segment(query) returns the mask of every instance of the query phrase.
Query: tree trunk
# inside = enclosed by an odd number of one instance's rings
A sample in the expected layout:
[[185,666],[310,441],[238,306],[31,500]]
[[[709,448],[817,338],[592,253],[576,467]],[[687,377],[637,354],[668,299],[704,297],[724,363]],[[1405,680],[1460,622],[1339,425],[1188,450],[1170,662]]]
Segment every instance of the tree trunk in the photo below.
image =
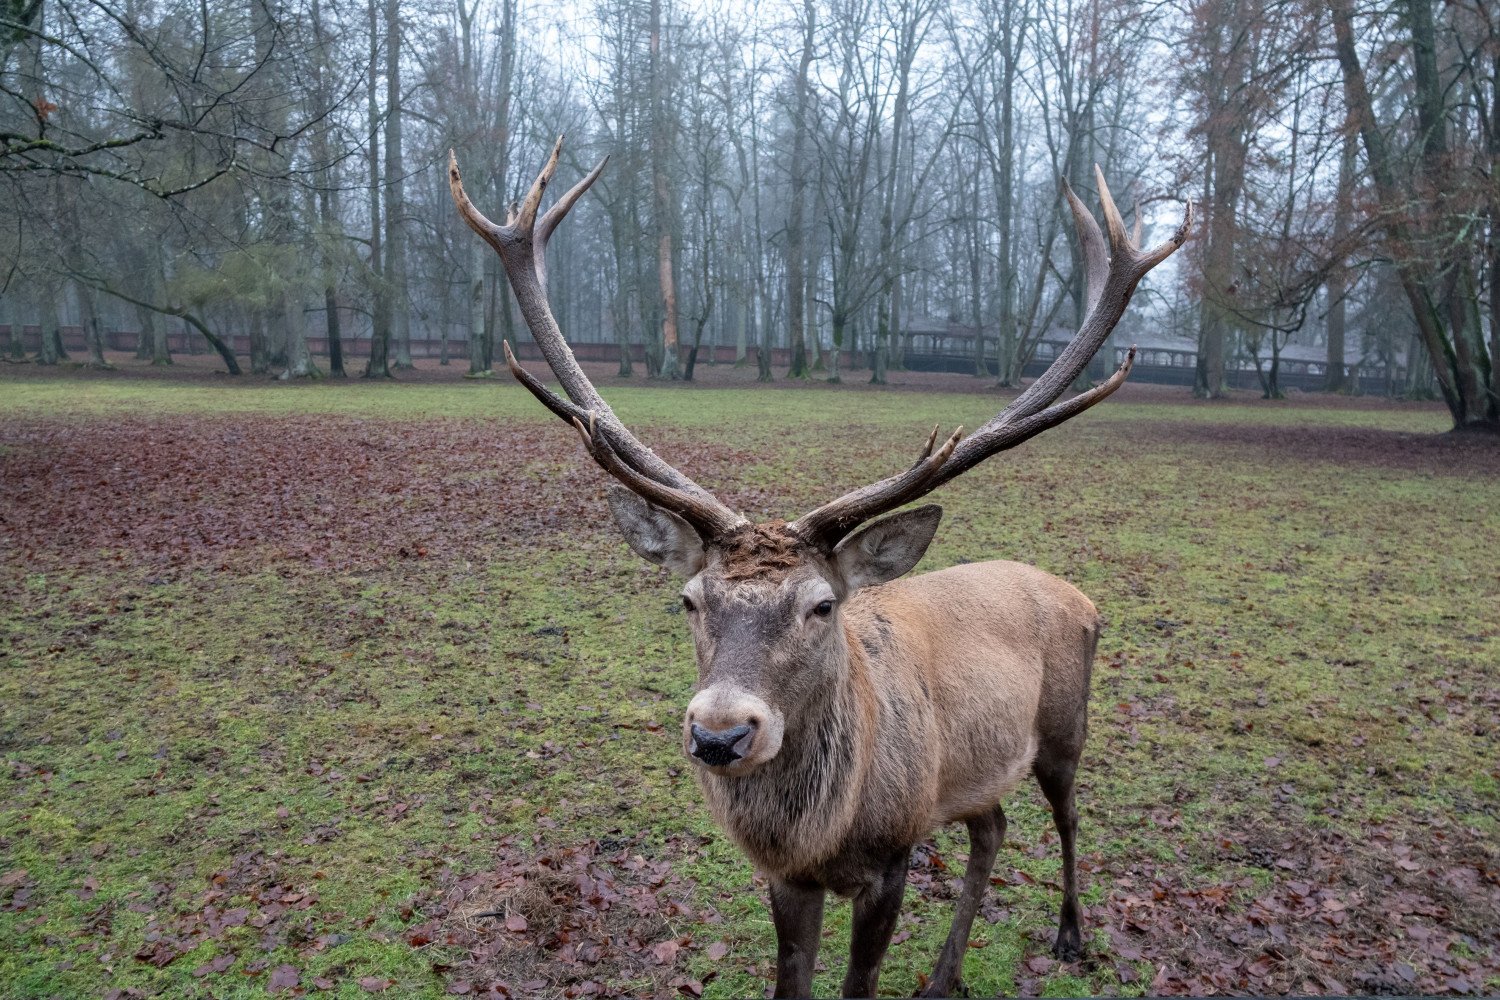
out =
[[317,50],[311,64],[314,110],[321,123],[312,132],[311,141],[313,156],[318,168],[318,184],[316,200],[319,233],[313,248],[320,261],[325,324],[330,376],[345,378],[338,306],[338,282],[333,241],[342,241],[344,235],[337,203],[329,135],[332,125],[325,120],[331,110],[332,99],[327,78],[330,40],[325,29],[319,0],[314,0],[309,7]]
[[810,357],[810,372],[821,372],[824,366],[817,318],[816,287],[816,264],[809,255],[804,270],[806,278],[804,298],[804,329]]
[[897,91],[894,104],[889,156],[889,171],[884,179],[881,209],[878,265],[882,270],[870,383],[886,384],[893,322],[896,318],[894,300],[900,255],[895,245],[895,220],[902,163],[902,153],[909,100],[911,68],[917,52],[920,23],[927,15],[920,10],[910,11],[903,5],[902,14],[909,15],[900,26],[901,38],[899,46]]
[[9,325],[8,344],[8,358],[13,361],[21,362],[26,361],[24,341],[24,312],[18,309],[13,314],[13,322]]
[[153,366],[165,366],[173,364],[169,341],[169,332],[166,323],[155,323],[153,327],[153,333],[151,341],[151,362]]
[[307,341],[307,325],[305,312],[295,292],[286,291],[281,294],[280,310],[287,348],[286,368],[280,377],[284,380],[295,378],[319,378],[321,374],[312,361]]
[[[659,221],[658,254],[658,277],[662,308],[660,358],[658,375],[663,378],[675,379],[679,377],[679,365],[678,310],[673,265],[673,235],[669,224]],[[670,198],[663,181],[659,179],[657,186],[657,200],[664,213],[671,210],[667,207]]]
[[752,293],[750,283],[748,279],[749,263],[747,258],[746,265],[746,279],[742,285],[742,294],[739,301],[739,307],[735,329],[735,352],[734,363],[736,367],[746,363],[752,311]]
[[1226,305],[1233,287],[1234,213],[1239,192],[1224,161],[1230,156],[1221,146],[1218,152],[1210,151],[1210,190],[1206,203],[1209,208],[1207,223],[1208,241],[1204,256],[1204,288],[1200,306],[1200,326],[1194,396],[1206,399],[1222,398],[1226,393],[1225,362],[1226,339],[1230,320]]
[[1500,175],[1500,49],[1494,49],[1490,77],[1490,103],[1492,120],[1489,127],[1489,164],[1488,175],[1492,181],[1489,187],[1489,238],[1486,243],[1489,271],[1490,340],[1489,344],[1490,374],[1489,394],[1492,400],[1500,401],[1500,185],[1494,182]]
[[713,308],[713,295],[712,286],[705,285],[707,297],[703,314],[697,318],[693,342],[688,357],[683,376],[683,381],[692,381],[695,367],[705,327]]
[[[156,316],[153,310],[137,306],[137,324],[140,330],[138,335],[136,356],[139,360],[144,353],[145,360],[150,358],[150,345],[155,339]],[[252,365],[256,344],[256,337],[252,331],[251,338]]]
[[238,376],[241,372],[230,344],[213,333],[205,323],[190,313],[182,312],[181,318],[199,332],[209,344],[220,356],[226,366],[228,374]]
[[403,112],[401,86],[401,50],[403,35],[401,20],[401,0],[386,0],[385,17],[386,40],[386,93],[384,202],[386,283],[390,306],[391,332],[395,342],[395,360],[393,366],[396,370],[412,369],[410,290],[407,286],[404,183]]
[[[1326,285],[1328,308],[1326,327],[1326,355],[1325,392],[1346,392],[1350,387],[1345,365],[1346,298],[1349,289],[1348,280],[1349,272],[1342,257],[1330,269]],[[1333,240],[1342,255],[1342,242],[1347,238],[1352,222],[1357,146],[1357,134],[1347,130],[1343,138],[1333,226]]]
[[998,384],[1004,388],[1019,384],[1022,372],[1013,364],[1017,353],[1016,282],[1016,258],[1013,220],[1014,212],[1014,85],[1016,74],[1016,45],[1013,39],[1012,3],[1006,2],[1001,19],[1001,33],[1004,48],[1000,99],[999,154],[995,178],[1000,279],[998,320]]
[[764,277],[761,278],[762,289],[761,306],[759,320],[759,341],[757,349],[758,382],[770,382],[774,380],[772,357],[774,325],[771,318],[774,314],[769,294],[764,291]]
[[[144,343],[150,362],[156,366],[172,365],[166,323],[157,321],[153,314],[149,323],[143,326],[143,343],[149,329],[149,342]],[[147,279],[149,283],[147,303],[164,301],[165,291],[165,277],[160,268],[160,262],[147,264]],[[262,312],[256,309],[256,319],[262,319]],[[269,363],[262,370],[264,372],[269,371]],[[254,343],[254,336],[252,332],[252,346]]]
[[671,156],[665,73],[662,54],[661,0],[650,0],[649,14],[650,94],[651,105],[650,146],[654,200],[654,221],[657,239],[657,273],[662,311],[660,359],[656,372],[660,377],[674,379],[679,377],[678,312],[674,270],[674,246],[675,206],[668,174],[668,161]]
[[[971,319],[974,325],[974,376],[985,377],[988,373],[985,355],[984,321],[982,299],[982,252],[978,213],[968,213],[965,229],[965,246],[969,275],[969,302]],[[966,202],[970,196],[966,182],[960,178],[961,196]],[[972,194],[976,203],[978,194],[976,189]],[[973,187],[978,188],[977,174]]]
[[58,303],[60,290],[55,287],[43,287],[43,303],[40,310],[39,327],[39,347],[34,362],[41,365],[56,365],[62,357],[60,331],[61,318]]
[[1245,86],[1249,71],[1245,63],[1250,56],[1251,33],[1243,22],[1246,15],[1239,4],[1211,4],[1207,30],[1210,40],[1206,45],[1209,55],[1207,88],[1208,114],[1205,127],[1208,163],[1205,172],[1205,196],[1207,243],[1204,253],[1197,370],[1195,376],[1194,395],[1200,398],[1219,398],[1226,394],[1225,366],[1227,345],[1233,323],[1236,246],[1238,231],[1237,211],[1244,182],[1248,145],[1243,116],[1235,111],[1234,103]]
[[390,294],[386,279],[383,260],[380,135],[380,110],[378,100],[378,78],[380,47],[380,31],[379,0],[367,0],[369,55],[366,77],[368,200],[370,235],[367,273],[371,290],[371,342],[370,353],[364,374],[365,378],[390,378],[389,350],[391,337],[390,316]]
[[488,378],[493,376],[490,359],[491,351],[488,342],[490,332],[486,323],[484,295],[485,281],[485,269],[488,256],[482,241],[472,240],[471,247],[468,288],[468,315],[469,337],[468,347],[469,367],[467,378]]
[[[266,344],[264,313],[260,308],[251,306],[247,311],[246,322],[249,343],[250,369],[252,374],[265,374],[269,372],[270,366]],[[137,358],[149,359],[150,351],[146,328],[143,326],[136,354]]]
[[99,313],[97,297],[92,288],[80,283],[77,287],[82,314],[83,330],[89,357],[87,367],[108,370],[114,369],[104,356],[104,337]]
[[[151,346],[154,335],[148,329],[147,323],[154,324],[154,318],[148,313],[143,312],[140,324],[141,328],[133,354],[134,359],[140,361],[149,361],[151,357]],[[249,333],[252,372],[261,373],[267,370],[263,362],[257,368],[257,362],[264,357],[263,337],[252,323]]]
[[326,316],[326,330],[329,356],[330,376],[341,378],[346,377],[343,360],[339,306],[335,283],[330,277],[325,284],[324,296]]
[[604,306],[606,324],[616,342],[618,353],[617,377],[626,378],[633,376],[633,364],[631,356],[631,348],[625,324],[619,321],[619,313],[622,307],[619,302],[619,297],[617,292]]
[[753,292],[756,300],[748,309],[755,314],[757,349],[757,381],[770,383],[774,378],[771,361],[771,352],[773,325],[770,298],[767,289],[764,255],[760,247],[764,245],[760,238],[763,234],[759,156],[758,127],[752,122],[751,162],[758,165],[752,179],[754,186],[754,228],[757,239],[752,268]]
[[[1408,22],[1413,33],[1413,79],[1419,122],[1423,136],[1423,167],[1416,191],[1399,188],[1385,138],[1376,120],[1364,72],[1354,43],[1353,14],[1349,0],[1335,0],[1331,6],[1335,35],[1335,50],[1343,75],[1346,105],[1358,123],[1379,202],[1383,210],[1385,230],[1395,251],[1391,255],[1412,310],[1426,356],[1457,430],[1474,428],[1500,432],[1500,399],[1489,394],[1480,368],[1491,363],[1478,332],[1463,320],[1467,306],[1456,308],[1454,298],[1478,301],[1471,288],[1473,272],[1455,250],[1465,245],[1450,229],[1468,223],[1461,213],[1446,212],[1446,141],[1442,127],[1441,98],[1434,69],[1428,63],[1432,41],[1430,36],[1431,8],[1427,0],[1405,0]],[[1446,310],[1432,288],[1444,268],[1450,269],[1450,280],[1442,283],[1440,293],[1448,297]],[[1410,388],[1420,389],[1420,371],[1415,357],[1409,357]],[[1425,260],[1423,249],[1433,247],[1434,260]],[[1443,321],[1445,311],[1452,326],[1445,329]]]
[[803,0],[803,47],[794,84],[793,111],[793,144],[790,167],[790,198],[786,254],[789,333],[791,359],[789,377],[804,378],[808,375],[804,306],[805,284],[805,238],[804,207],[806,180],[805,153],[807,134],[808,75],[814,52],[816,24],[816,8],[813,0]]
[[839,364],[845,336],[846,318],[836,312],[831,319],[831,333],[832,345],[828,355],[828,373],[827,382],[838,384],[841,380]]
[[[495,165],[492,176],[498,203],[504,203],[504,183],[509,171],[511,120],[517,48],[516,39],[517,0],[500,0],[498,92],[495,117],[495,132],[492,155]],[[496,305],[484,336],[484,365],[486,372],[493,369],[497,331],[502,339],[514,344],[516,340],[515,323],[509,293],[499,294],[498,286],[502,283],[498,257],[491,255],[487,260],[491,299]]]

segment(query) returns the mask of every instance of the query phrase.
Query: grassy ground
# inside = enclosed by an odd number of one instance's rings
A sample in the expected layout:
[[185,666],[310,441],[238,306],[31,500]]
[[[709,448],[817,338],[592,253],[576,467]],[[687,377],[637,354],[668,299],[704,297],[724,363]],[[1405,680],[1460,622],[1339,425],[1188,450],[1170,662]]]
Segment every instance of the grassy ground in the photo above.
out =
[[[774,939],[754,873],[707,819],[675,739],[694,674],[673,580],[633,558],[606,523],[602,484],[571,435],[510,384],[248,386],[27,374],[0,381],[0,992],[11,996],[365,994],[669,992],[758,995],[773,965]],[[1443,437],[1444,416],[1426,406],[1192,404],[1145,391],[1117,400],[975,471],[940,494],[948,517],[922,569],[999,556],[1033,562],[1079,585],[1105,613],[1082,795],[1089,960],[1065,967],[1046,959],[1058,900],[1055,841],[1041,795],[1023,790],[965,968],[973,992],[1492,992],[1500,988],[1499,765],[1499,448]],[[616,410],[667,456],[752,515],[786,516],[907,463],[931,424],[978,426],[1003,401],[993,394],[610,386]],[[936,960],[965,846],[950,830],[919,851],[881,991],[908,996]],[[843,971],[848,906],[831,907],[819,993],[834,994]]]

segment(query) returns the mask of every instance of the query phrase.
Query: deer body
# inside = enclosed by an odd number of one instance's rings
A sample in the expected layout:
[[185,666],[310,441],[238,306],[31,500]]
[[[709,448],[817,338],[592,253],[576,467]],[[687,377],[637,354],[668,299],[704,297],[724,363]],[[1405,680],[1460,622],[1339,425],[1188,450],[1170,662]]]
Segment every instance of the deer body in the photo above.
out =
[[1056,952],[1071,960],[1081,947],[1074,863],[1073,779],[1084,744],[1089,677],[1099,625],[1094,605],[1075,588],[1033,567],[1011,562],[972,564],[898,580],[920,557],[937,525],[939,509],[925,506],[878,522],[826,557],[782,525],[745,528],[723,549],[697,553],[689,527],[617,493],[612,499],[618,522],[637,553],[691,573],[683,592],[697,652],[699,683],[682,725],[684,751],[699,762],[698,780],[715,820],[769,878],[779,945],[777,996],[809,996],[826,890],[855,900],[853,944],[844,995],[874,995],[878,972],[899,911],[911,848],[939,825],[962,820],[971,830],[971,856],[953,926],[929,988],[933,995],[950,995],[958,984],[970,929],[1004,833],[1003,799],[1033,770],[1053,807],[1064,852],[1064,900]]
[[1019,444],[1108,397],[1127,377],[1135,350],[1105,383],[1059,402],[1113,329],[1141,278],[1185,242],[1192,211],[1172,238],[1146,251],[1128,233],[1096,169],[1108,236],[1071,190],[1064,188],[1081,240],[1088,311],[1073,340],[1026,390],[972,435],[930,436],[910,468],[831,501],[794,521],[753,524],[645,446],[623,425],[579,368],[547,303],[545,251],[549,236],[604,168],[603,162],[544,213],[539,208],[560,156],[560,138],[546,167],[503,226],[489,221],[470,203],[450,154],[450,187],[465,222],[498,252],[529,329],[563,389],[559,396],[519,366],[505,344],[510,371],[544,406],[576,428],[590,456],[619,483],[607,496],[617,526],[639,556],[679,573],[698,664],[698,684],[683,721],[683,744],[715,820],[767,875],[778,944],[776,995],[809,996],[827,890],[852,898],[853,922],[844,996],[874,996],[881,964],[899,914],[911,848],[938,825],[962,820],[970,833],[970,856],[949,934],[924,993],[943,996],[958,992],[969,932],[1005,834],[1003,800],[1030,772],[1051,804],[1063,854],[1063,901],[1054,953],[1064,961],[1079,958],[1081,947],[1075,866],[1074,778],[1084,743],[1089,679],[1099,623],[1093,604],[1073,587],[1035,568],[1005,561],[972,564],[901,580],[923,557],[942,514],[931,505],[897,511],[992,456]]
[[1083,744],[1089,676],[1097,625],[1095,606],[1074,587],[1029,565],[998,561],[960,566],[859,591],[843,610],[843,634],[828,663],[803,666],[821,678],[816,691],[787,718],[783,751],[772,761],[742,778],[699,769],[699,782],[715,820],[762,870],[786,879],[816,884],[844,896],[855,896],[877,876],[869,860],[917,843],[939,826],[990,812],[1028,776],[1037,755],[1075,759]]

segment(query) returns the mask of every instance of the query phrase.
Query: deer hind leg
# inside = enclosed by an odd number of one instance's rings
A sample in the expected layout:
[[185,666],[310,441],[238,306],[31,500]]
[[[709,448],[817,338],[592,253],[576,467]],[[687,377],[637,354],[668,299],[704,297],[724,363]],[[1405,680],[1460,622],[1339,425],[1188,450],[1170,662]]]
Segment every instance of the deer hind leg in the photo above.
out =
[[1059,930],[1053,950],[1054,955],[1059,961],[1072,962],[1082,957],[1079,905],[1077,895],[1075,844],[1078,818],[1075,800],[1074,781],[1077,765],[1077,756],[1044,761],[1039,757],[1034,768],[1040,786],[1051,806],[1062,849],[1064,896],[1060,913]]
[[997,805],[989,812],[969,820],[970,852],[962,887],[949,933],[932,976],[920,995],[935,997],[954,996],[961,988],[963,958],[966,952],[973,920],[989,886],[989,879],[997,853],[1004,840],[1007,822],[1001,807]]
[[844,997],[875,997],[880,969],[898,918],[904,894],[910,853],[907,848],[890,857],[876,883],[854,897],[850,957],[842,992]]

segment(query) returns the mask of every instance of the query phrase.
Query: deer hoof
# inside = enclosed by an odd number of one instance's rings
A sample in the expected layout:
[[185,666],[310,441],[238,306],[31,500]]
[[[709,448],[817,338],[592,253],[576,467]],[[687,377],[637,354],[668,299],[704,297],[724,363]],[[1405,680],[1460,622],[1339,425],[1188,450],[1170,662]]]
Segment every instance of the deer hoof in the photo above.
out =
[[967,997],[971,995],[967,986],[960,981],[950,983],[936,978],[929,981],[926,986],[914,995],[921,997]]

